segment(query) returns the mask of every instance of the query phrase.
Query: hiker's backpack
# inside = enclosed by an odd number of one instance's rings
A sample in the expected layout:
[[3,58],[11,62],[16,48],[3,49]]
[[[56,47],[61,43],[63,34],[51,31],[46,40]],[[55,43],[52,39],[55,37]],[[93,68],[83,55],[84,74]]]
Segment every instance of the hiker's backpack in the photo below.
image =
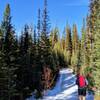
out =
[[86,85],[85,79],[84,76],[79,76],[79,87],[85,87]]
[[83,76],[79,76],[77,80],[78,82],[77,81],[78,84],[77,85],[82,88],[82,87],[86,87],[87,83],[85,77]]

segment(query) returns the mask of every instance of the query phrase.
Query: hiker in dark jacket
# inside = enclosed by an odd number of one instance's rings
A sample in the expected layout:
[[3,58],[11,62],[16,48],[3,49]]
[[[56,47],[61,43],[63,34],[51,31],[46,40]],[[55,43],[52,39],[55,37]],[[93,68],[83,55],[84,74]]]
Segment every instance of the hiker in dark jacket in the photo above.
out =
[[87,84],[88,84],[86,79],[84,75],[82,74],[84,73],[79,73],[77,76],[76,83],[78,86],[78,90],[79,100],[87,100],[85,99],[86,97],[86,90]]

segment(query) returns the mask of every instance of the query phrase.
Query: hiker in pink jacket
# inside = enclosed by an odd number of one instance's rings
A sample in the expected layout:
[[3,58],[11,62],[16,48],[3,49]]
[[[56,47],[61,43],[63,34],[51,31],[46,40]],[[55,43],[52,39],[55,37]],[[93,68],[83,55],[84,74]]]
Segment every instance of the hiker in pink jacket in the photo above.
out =
[[79,73],[77,76],[76,83],[78,86],[78,90],[79,100],[85,100],[86,96],[86,90],[88,83],[84,75],[82,74],[84,73]]

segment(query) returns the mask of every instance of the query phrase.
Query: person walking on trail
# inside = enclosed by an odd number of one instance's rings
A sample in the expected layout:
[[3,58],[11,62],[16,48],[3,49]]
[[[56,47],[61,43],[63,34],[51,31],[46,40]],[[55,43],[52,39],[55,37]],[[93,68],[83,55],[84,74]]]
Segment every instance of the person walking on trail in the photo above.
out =
[[86,90],[88,83],[84,75],[82,74],[84,73],[79,73],[77,76],[76,83],[78,86],[78,90],[79,100],[86,100]]

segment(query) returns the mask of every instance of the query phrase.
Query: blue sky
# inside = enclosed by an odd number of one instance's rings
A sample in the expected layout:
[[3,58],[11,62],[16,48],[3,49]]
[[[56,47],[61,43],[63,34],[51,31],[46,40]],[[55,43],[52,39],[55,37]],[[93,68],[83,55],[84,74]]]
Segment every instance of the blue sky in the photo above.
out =
[[[80,34],[81,32],[82,20],[87,16],[89,8],[88,5],[89,7],[89,0],[48,0],[48,7],[49,15],[50,19],[51,27],[57,26],[59,27],[61,32],[63,31],[64,27],[65,27],[67,22],[69,23],[72,28],[73,23],[76,23],[78,28],[78,33]],[[16,31],[20,32],[23,27],[26,23],[29,24],[36,24],[37,18],[37,12],[38,8],[41,8],[43,11],[43,0],[0,0],[0,22],[2,19],[3,12],[7,3],[9,3],[11,7],[12,22],[14,25],[16,29]]]

